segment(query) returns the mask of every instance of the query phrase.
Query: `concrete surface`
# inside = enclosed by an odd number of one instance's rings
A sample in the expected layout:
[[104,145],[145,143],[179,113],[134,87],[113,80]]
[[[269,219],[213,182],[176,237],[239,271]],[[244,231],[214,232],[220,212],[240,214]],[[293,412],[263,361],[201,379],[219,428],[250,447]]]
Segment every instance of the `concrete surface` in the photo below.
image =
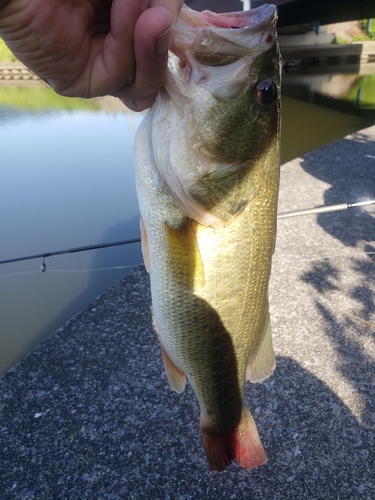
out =
[[[280,220],[271,287],[271,312],[277,368],[273,376],[263,384],[247,385],[246,401],[255,419],[269,459],[268,464],[250,472],[232,464],[223,474],[209,471],[200,441],[198,406],[189,384],[184,394],[178,395],[169,390],[151,321],[148,277],[142,266],[116,284],[17,365],[0,380],[0,500],[27,499],[158,499],[163,500],[272,499],[375,499],[375,211],[373,207]],[[375,126],[285,164],[282,168],[280,212],[326,204],[353,202],[375,197]]]

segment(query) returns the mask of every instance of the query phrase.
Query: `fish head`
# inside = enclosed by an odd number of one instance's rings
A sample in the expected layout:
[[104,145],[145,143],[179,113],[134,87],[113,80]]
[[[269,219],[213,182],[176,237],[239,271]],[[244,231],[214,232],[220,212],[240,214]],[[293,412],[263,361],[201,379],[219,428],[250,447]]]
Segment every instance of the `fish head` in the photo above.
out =
[[[220,227],[230,224],[255,197],[269,172],[269,164],[278,164],[281,64],[276,29],[276,6],[264,5],[251,11],[223,14],[216,14],[208,11],[194,12],[184,5],[177,23],[172,26],[171,34],[168,78],[156,104],[158,118],[160,122],[159,134],[163,136],[167,153],[163,150],[159,162],[159,174],[177,204],[185,214],[204,225]],[[271,154],[271,161],[266,161]]]

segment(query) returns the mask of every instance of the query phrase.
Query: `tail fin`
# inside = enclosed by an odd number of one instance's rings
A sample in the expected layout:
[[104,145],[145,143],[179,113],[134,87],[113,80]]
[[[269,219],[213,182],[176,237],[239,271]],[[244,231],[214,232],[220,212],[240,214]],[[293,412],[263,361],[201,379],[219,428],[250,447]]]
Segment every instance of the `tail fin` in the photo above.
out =
[[202,425],[201,431],[203,444],[210,468],[216,471],[222,471],[230,464],[233,459],[237,461],[243,467],[250,470],[266,463],[267,461],[267,456],[262,445],[255,423],[249,411],[246,409],[241,421],[234,430],[228,433],[224,433],[203,427]]

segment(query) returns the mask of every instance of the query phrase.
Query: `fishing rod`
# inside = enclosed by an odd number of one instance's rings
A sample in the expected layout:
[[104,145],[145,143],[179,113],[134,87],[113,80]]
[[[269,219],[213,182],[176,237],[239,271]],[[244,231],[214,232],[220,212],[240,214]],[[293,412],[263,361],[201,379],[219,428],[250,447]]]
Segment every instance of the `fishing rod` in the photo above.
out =
[[[136,237],[135,239],[125,240],[114,242],[92,245],[57,251],[53,252],[49,252],[16,258],[8,259],[0,261],[0,265],[41,258],[42,260],[41,270],[45,273],[46,269],[45,258],[58,255],[69,254],[104,248],[136,243],[140,243],[141,239]],[[277,218],[280,219],[291,217],[320,213],[326,213],[343,210],[356,207],[360,207],[375,204],[375,200],[368,200],[368,201],[353,203],[352,204],[346,203],[334,205],[328,205],[307,209],[300,210],[278,214]]]
[[346,203],[334,205],[326,205],[318,207],[308,209],[296,210],[298,211],[285,212],[277,215],[277,218],[280,219],[291,217],[307,215],[312,214],[327,213],[337,211],[345,210],[351,208],[366,206],[370,205],[375,204],[375,200],[369,200],[367,201],[359,202],[350,204]]
[[46,271],[46,267],[44,261],[45,258],[58,255],[69,254],[81,252],[98,249],[111,247],[129,244],[135,243],[139,243],[141,241],[140,238],[134,238],[136,239],[124,240],[115,242],[98,244],[57,251],[53,252],[50,252],[15,258],[0,261],[0,265],[3,264],[11,263],[29,260],[41,258],[43,259],[42,267],[42,271]]

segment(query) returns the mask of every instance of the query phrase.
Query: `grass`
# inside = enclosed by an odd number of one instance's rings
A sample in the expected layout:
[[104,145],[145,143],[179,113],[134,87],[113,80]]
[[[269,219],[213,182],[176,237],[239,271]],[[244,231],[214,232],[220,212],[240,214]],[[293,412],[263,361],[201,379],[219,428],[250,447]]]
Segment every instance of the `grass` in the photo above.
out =
[[352,102],[357,102],[358,96],[360,92],[360,107],[366,107],[375,108],[375,74],[371,75],[365,75],[358,78],[355,83],[351,88],[347,95],[347,99]]
[[335,36],[335,42],[333,43],[340,44],[347,44],[351,42],[350,40],[346,39],[343,38],[336,35]]
[[17,61],[17,59],[10,50],[2,39],[0,37],[0,62],[12,62]]
[[[81,110],[89,110],[96,111],[100,109],[98,104],[93,101],[75,98],[66,98],[58,95],[53,91],[47,87],[40,86],[30,87],[20,87],[16,86],[12,86],[0,87],[0,106],[8,106],[31,111],[42,111],[46,109]],[[0,37],[0,62],[13,62],[18,60]]]
[[360,26],[363,34],[358,34],[353,36],[349,39],[342,38],[336,35],[334,43],[339,44],[348,44],[354,42],[375,41],[375,19],[372,20],[370,32],[368,34],[367,30],[368,20],[367,19],[360,21]]
[[361,27],[364,33],[366,33],[367,37],[367,39],[374,41],[375,41],[375,19],[371,19],[371,25],[370,30],[368,33],[367,30],[368,20],[366,19],[360,22]]
[[0,106],[8,106],[20,109],[32,111],[42,111],[46,109],[82,110],[95,111],[100,109],[98,104],[94,101],[75,98],[68,98],[57,95],[53,90],[43,86],[27,87],[7,86],[5,87],[0,87]]
[[365,32],[363,35],[355,35],[352,37],[352,41],[355,42],[369,41],[371,40],[367,34],[366,36]]
[[[33,111],[37,112],[47,110],[78,110],[97,111],[101,109],[101,105],[94,100],[75,98],[62,97],[57,94],[51,89],[43,84],[32,86],[18,86],[16,80],[13,85],[0,86],[0,107],[6,106],[28,111]],[[0,63],[5,62],[13,62],[18,60],[9,49],[0,37]]]
[[[41,111],[49,109],[62,110],[79,110],[96,111],[100,110],[99,104],[93,100],[74,98],[69,98],[60,96],[51,89],[46,86],[40,85],[36,85],[32,87],[26,87],[18,86],[14,81],[14,85],[0,86],[0,106],[7,106],[29,111]],[[0,62],[14,62],[19,60],[13,54],[2,39],[0,37]]]
[[[101,107],[94,101],[75,98],[67,98],[58,95],[48,87],[39,86],[31,87],[20,87],[15,84],[15,86],[0,87],[0,106],[8,106],[24,110],[33,111],[42,111],[48,109],[81,110],[86,110],[97,111]],[[13,62],[18,60],[0,37],[0,62]]]

